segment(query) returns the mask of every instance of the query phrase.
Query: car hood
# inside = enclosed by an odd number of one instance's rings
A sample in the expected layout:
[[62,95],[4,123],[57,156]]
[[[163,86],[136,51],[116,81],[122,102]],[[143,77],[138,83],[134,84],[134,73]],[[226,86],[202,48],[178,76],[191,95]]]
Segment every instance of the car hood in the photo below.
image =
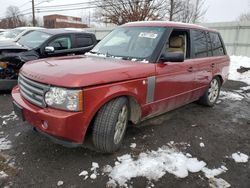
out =
[[107,58],[84,56],[66,56],[68,57],[53,58],[38,60],[26,63],[21,70],[21,74],[31,79],[39,82],[57,86],[74,88],[79,87],[83,87],[95,85],[104,84],[115,82],[147,77],[155,74],[154,64],[142,62],[134,62],[126,60],[120,60],[111,58]]
[[20,45],[19,45],[15,42],[11,41],[0,41],[0,50],[20,50],[24,51],[29,49],[24,47]]

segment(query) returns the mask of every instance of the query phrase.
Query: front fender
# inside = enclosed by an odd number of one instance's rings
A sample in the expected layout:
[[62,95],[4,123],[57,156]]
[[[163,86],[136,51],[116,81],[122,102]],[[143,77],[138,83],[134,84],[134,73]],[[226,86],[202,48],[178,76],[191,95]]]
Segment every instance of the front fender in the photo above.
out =
[[84,115],[88,120],[88,125],[90,124],[95,115],[103,105],[115,98],[122,96],[124,96],[133,97],[140,107],[144,105],[146,101],[147,87],[145,83],[145,79],[137,79],[139,80],[135,80],[109,84],[101,86],[96,86],[84,89]]

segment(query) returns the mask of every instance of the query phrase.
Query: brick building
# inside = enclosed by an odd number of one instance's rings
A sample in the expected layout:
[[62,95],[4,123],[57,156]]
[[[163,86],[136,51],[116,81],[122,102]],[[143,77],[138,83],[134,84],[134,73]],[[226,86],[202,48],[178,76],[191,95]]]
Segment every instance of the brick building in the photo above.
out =
[[48,15],[43,17],[44,23],[44,27],[47,28],[84,28],[88,27],[87,25],[82,23],[82,19],[78,17],[65,16],[63,15],[53,14],[55,15]]

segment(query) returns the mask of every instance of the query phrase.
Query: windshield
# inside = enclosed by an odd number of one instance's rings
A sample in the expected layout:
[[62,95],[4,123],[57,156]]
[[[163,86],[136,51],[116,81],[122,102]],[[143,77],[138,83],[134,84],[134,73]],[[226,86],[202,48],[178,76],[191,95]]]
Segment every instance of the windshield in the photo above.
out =
[[150,55],[151,56],[166,28],[160,27],[121,27],[113,31],[101,41],[94,48],[90,53],[100,55],[104,55],[112,57],[119,57],[124,59],[139,60],[149,60]]
[[14,39],[22,32],[25,30],[19,29],[13,29],[2,33],[1,36],[6,37],[4,38]]
[[46,41],[51,35],[43,32],[37,31],[33,31],[28,34],[23,36],[17,41],[20,45],[28,47],[32,49],[39,47],[42,43]]

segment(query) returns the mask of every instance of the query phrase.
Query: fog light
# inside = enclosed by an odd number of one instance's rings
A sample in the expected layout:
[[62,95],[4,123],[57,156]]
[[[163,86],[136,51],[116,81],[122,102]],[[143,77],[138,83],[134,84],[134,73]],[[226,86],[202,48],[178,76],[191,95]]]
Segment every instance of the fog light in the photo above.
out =
[[42,121],[42,127],[43,129],[47,129],[48,127],[48,122],[46,121]]

